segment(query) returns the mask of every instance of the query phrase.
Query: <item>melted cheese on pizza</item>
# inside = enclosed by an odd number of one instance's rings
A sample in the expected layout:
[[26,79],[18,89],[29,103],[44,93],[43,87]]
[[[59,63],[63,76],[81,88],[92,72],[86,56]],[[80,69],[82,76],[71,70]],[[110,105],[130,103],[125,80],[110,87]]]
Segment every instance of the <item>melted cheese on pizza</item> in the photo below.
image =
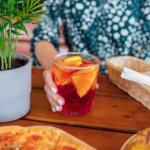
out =
[[16,149],[16,148],[20,150],[49,150],[54,149],[58,141],[59,137],[59,130],[58,130],[54,128],[52,129],[47,127],[41,128],[43,127],[31,127],[27,128],[12,128],[2,129],[0,132],[0,150],[7,150]]
[[35,126],[27,127],[11,126],[7,126],[5,127],[1,127],[0,130],[0,150],[96,150],[85,143],[78,139],[65,132],[54,127],[46,126]]

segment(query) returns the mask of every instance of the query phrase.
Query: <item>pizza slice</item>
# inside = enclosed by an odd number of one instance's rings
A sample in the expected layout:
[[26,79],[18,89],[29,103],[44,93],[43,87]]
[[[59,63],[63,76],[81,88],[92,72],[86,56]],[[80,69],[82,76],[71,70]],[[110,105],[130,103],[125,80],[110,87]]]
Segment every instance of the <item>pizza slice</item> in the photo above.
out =
[[49,126],[33,126],[29,127],[11,126],[0,127],[0,150],[94,150],[96,149],[92,147],[78,139],[67,133],[57,128]]
[[56,147],[59,137],[60,132],[57,128],[51,127],[45,127],[47,126],[41,127],[43,126],[23,127],[14,126],[12,127],[6,127],[0,128],[0,150],[38,150],[52,150]]
[[55,150],[97,150],[86,143],[69,134],[61,130],[59,140]]

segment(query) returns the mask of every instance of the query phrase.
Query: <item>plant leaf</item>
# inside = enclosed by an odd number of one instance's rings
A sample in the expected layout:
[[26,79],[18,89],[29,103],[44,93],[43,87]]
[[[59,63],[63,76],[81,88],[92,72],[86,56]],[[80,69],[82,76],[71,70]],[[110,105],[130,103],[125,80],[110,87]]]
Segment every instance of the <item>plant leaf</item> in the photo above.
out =
[[42,12],[49,10],[47,9],[41,9],[43,10],[38,10],[33,12],[33,14],[38,14]]
[[[11,34],[12,33],[16,35],[23,35],[23,34],[15,30],[11,30]],[[10,28],[9,30],[8,28],[7,32],[9,33]]]
[[41,7],[45,5],[45,3],[41,4],[40,4],[32,8],[31,11],[32,11]]
[[26,28],[23,23],[21,23],[13,26],[15,30],[19,29],[25,32],[25,33],[28,37],[28,32]]

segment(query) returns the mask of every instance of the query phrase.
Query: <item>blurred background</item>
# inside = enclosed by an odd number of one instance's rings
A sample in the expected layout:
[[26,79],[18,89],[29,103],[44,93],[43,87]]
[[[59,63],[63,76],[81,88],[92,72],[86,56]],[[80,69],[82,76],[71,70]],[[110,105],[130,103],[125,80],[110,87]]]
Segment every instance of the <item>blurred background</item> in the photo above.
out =
[[[33,36],[33,31],[37,26],[37,24],[25,24],[26,27],[28,31],[29,36],[28,34],[28,36],[25,35],[19,36],[19,38],[16,52],[19,53],[27,55],[31,57],[30,50],[30,41]],[[63,26],[61,26],[60,29],[60,37],[59,41],[60,45],[60,51],[67,51],[68,48],[67,47],[65,44],[63,33]]]
[[[16,52],[19,53],[27,55],[31,57],[32,57],[30,53],[30,40],[32,39],[33,35],[33,30],[39,25],[35,24],[23,24],[25,25],[28,32],[28,36],[24,34],[24,32],[21,33],[25,35],[20,35],[18,38],[18,42]],[[60,37],[59,41],[60,45],[60,51],[64,51],[68,50],[67,46],[65,44],[63,33],[63,26],[61,26],[60,29]],[[1,18],[0,20],[0,24],[2,22]],[[41,1],[41,2],[45,2],[43,1],[45,0]],[[15,40],[15,37],[14,38]]]

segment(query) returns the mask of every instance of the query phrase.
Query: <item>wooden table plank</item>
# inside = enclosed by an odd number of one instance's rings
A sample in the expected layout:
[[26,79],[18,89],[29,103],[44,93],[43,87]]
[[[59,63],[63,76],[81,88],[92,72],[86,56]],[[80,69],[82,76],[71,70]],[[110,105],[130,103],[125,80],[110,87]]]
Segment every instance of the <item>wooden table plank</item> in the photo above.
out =
[[43,69],[39,67],[40,68],[34,67],[32,67],[32,87],[35,88],[42,88],[42,90],[44,86],[44,82],[42,74],[44,70],[45,69]]
[[121,89],[119,88],[108,79],[110,78],[106,75],[100,75],[98,79],[99,88],[97,89],[96,94],[97,95],[109,96],[114,97],[130,98],[131,98],[128,94]]
[[[103,95],[108,96],[115,97],[130,98],[130,96],[122,90],[120,89],[110,81],[107,75],[100,75],[99,78],[98,82],[99,84],[99,89],[96,91],[96,95]],[[41,68],[33,68],[32,71],[32,87],[35,88],[43,88],[44,84],[42,73],[44,70]]]
[[93,108],[91,112],[86,115],[78,117],[73,117],[65,116],[64,114],[60,113],[52,113],[47,99],[43,90],[41,89],[34,89],[32,90],[31,99],[31,109],[29,113],[25,117],[26,119],[30,119],[49,122],[65,124],[69,125],[84,126],[92,128],[96,128],[120,131],[135,133],[137,131],[150,126],[150,115],[150,111],[138,102],[132,99],[128,99],[118,98],[106,96],[95,96],[95,103]]
[[99,150],[119,150],[123,144],[131,135],[132,134],[107,131],[92,129],[83,128],[75,127],[60,125],[46,123],[42,122],[38,122],[26,120],[17,120],[19,121],[15,121],[6,123],[1,123],[0,126],[15,125],[26,126],[41,125],[46,126],[44,125],[53,126],[59,128],[67,132],[84,141],[90,145],[98,149]]

